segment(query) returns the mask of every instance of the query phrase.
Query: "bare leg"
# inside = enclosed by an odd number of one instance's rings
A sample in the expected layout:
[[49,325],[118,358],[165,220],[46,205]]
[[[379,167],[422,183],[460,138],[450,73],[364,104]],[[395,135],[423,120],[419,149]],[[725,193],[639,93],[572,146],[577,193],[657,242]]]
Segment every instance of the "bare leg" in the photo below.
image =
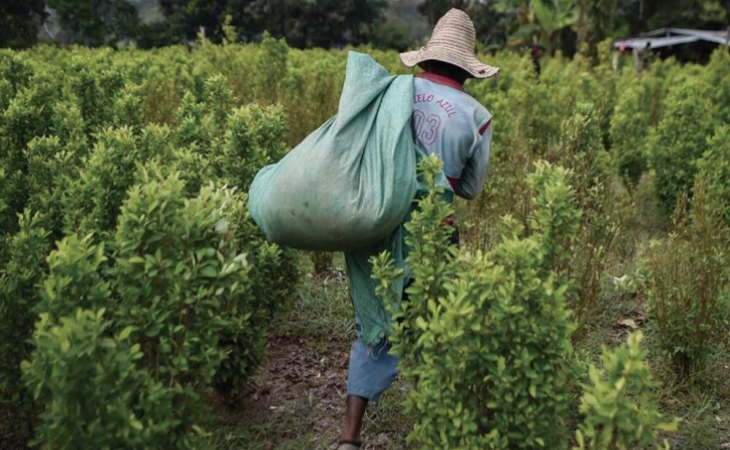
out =
[[346,403],[345,422],[345,426],[341,440],[344,441],[360,442],[361,438],[360,434],[364,415],[368,401],[366,398],[352,395],[348,395]]

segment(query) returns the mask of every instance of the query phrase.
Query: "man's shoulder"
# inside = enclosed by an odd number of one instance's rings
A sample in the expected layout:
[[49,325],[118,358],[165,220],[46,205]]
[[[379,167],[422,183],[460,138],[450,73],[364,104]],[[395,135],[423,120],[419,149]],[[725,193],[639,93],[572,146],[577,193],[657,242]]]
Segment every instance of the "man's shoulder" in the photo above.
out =
[[487,123],[491,120],[492,115],[484,105],[472,96],[466,92],[460,92],[464,96],[463,103],[465,106],[464,111],[475,124],[480,127]]
[[491,119],[491,114],[485,106],[471,95],[467,93],[464,93],[471,99],[473,106],[474,110],[483,118],[487,121],[490,117]]

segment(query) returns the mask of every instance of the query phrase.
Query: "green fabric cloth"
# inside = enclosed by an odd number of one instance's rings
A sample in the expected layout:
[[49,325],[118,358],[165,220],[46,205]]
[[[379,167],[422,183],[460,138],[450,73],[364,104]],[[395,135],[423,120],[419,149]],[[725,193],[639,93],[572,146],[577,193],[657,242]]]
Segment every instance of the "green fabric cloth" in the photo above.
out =
[[[389,238],[366,249],[345,253],[345,257],[353,304],[356,314],[360,319],[362,340],[369,346],[373,346],[388,336],[391,330],[390,316],[386,310],[384,304],[375,294],[376,283],[372,278],[372,267],[369,261],[372,256],[376,256],[384,251],[388,251],[394,259],[396,267],[405,269],[405,261],[407,254],[405,243],[405,229],[402,224],[392,234]],[[405,277],[395,281],[394,288],[399,298],[402,296]]]
[[[326,122],[275,165],[267,166],[258,173],[249,192],[249,209],[253,218],[269,239],[279,244],[301,249],[345,252],[354,308],[361,321],[362,338],[367,345],[373,345],[387,337],[391,330],[389,316],[383,304],[375,295],[375,286],[369,259],[385,250],[391,253],[397,267],[406,269],[405,230],[403,226],[412,211],[417,194],[425,192],[416,176],[416,160],[427,153],[414,142],[411,126],[413,107],[413,76],[390,76],[387,71],[369,56],[349,51],[345,83],[340,100],[338,115]],[[408,274],[396,283],[396,289],[400,296]],[[448,188],[448,181],[442,173],[438,183]]]
[[357,251],[388,239],[407,214],[417,189],[415,145],[410,124],[413,108],[413,76],[392,76],[370,56],[349,51],[345,83],[339,105],[338,115],[326,122],[276,164],[264,168],[257,175],[249,192],[249,211],[269,240],[282,245],[307,250],[330,251]]
[[[417,206],[417,200],[424,197],[428,194],[428,190],[423,181],[419,179],[419,188],[406,218],[402,224],[386,239],[365,249],[345,253],[345,257],[353,304],[356,314],[360,319],[362,340],[369,346],[374,346],[382,340],[387,338],[392,330],[390,317],[383,303],[375,294],[376,282],[372,277],[372,267],[369,261],[372,256],[376,256],[387,250],[391,255],[397,268],[405,270],[403,277],[395,281],[393,286],[398,298],[402,298],[405,282],[411,278],[410,272],[407,266],[406,261],[410,249],[405,242],[407,235],[406,225]],[[436,178],[436,186],[448,188],[449,184],[447,177],[442,173]],[[441,199],[453,204],[454,196],[451,190],[445,189]],[[426,155],[425,151],[419,146],[416,146],[417,160]]]

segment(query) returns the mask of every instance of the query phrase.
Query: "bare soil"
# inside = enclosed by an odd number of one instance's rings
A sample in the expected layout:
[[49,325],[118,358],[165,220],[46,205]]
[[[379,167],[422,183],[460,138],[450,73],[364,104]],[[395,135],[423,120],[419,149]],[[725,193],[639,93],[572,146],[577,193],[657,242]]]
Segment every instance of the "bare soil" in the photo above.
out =
[[335,446],[340,432],[346,392],[346,381],[349,356],[349,344],[336,340],[312,342],[304,339],[285,335],[273,335],[268,338],[267,358],[259,369],[254,379],[255,388],[243,400],[246,406],[243,420],[265,421],[271,424],[286,422],[293,420],[297,422],[289,434],[271,436],[271,445],[263,448],[269,450],[287,440],[299,438],[296,433],[306,432],[312,443],[321,446],[324,442],[328,446]]

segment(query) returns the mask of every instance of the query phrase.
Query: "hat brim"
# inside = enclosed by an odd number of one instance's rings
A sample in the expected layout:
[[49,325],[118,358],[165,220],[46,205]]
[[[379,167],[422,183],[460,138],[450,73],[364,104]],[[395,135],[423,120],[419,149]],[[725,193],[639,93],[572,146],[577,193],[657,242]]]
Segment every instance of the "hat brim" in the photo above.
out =
[[413,67],[423,62],[430,60],[434,60],[444,62],[458,67],[464,70],[473,77],[479,79],[484,79],[496,76],[500,69],[496,67],[485,64],[480,61],[473,55],[465,55],[438,49],[427,49],[420,50],[401,53],[400,56],[402,63],[408,67]]

